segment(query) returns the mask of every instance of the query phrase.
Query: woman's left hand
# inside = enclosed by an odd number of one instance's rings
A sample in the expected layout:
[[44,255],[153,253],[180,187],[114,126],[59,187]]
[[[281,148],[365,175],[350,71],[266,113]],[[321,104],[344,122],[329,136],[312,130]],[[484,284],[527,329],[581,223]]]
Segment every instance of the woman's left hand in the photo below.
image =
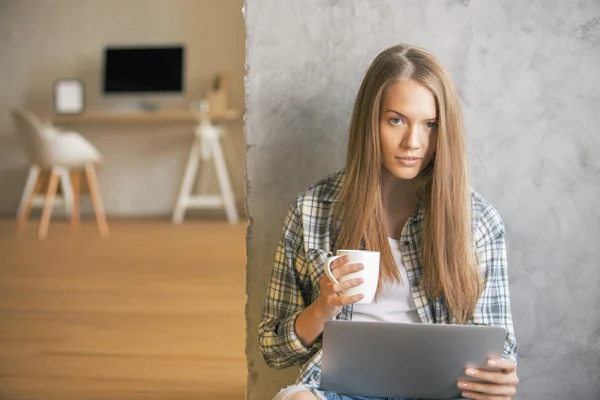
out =
[[487,400],[510,400],[516,393],[516,387],[519,382],[516,371],[516,366],[513,361],[504,359],[492,359],[488,361],[489,367],[498,368],[498,371],[489,371],[471,368],[465,370],[466,375],[476,378],[482,382],[476,382],[460,380],[457,385],[462,391],[462,396],[468,399]]

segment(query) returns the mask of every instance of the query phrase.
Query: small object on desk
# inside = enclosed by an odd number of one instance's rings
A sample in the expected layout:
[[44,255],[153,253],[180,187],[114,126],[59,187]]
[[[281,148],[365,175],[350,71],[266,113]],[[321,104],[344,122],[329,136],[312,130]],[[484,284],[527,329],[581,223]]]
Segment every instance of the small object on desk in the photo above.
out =
[[209,101],[205,98],[204,98],[199,101],[193,101],[190,103],[188,108],[191,114],[195,115],[200,117],[200,119],[205,118],[209,116],[210,106],[210,105]]
[[216,76],[211,91],[210,89],[206,95],[206,98],[210,105],[211,110],[216,111],[225,110],[228,108],[229,102],[228,94],[229,92],[229,80],[228,75],[224,73],[221,73]]
[[210,110],[210,102],[206,99],[202,99],[199,104],[199,109],[201,113],[208,113]]

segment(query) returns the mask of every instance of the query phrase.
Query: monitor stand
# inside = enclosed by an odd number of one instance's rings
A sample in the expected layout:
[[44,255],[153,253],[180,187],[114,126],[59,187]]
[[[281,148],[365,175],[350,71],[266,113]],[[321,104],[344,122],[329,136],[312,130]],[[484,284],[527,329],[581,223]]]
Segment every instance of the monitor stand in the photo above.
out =
[[122,114],[146,112],[151,112],[159,110],[159,105],[157,101],[153,101],[144,99],[137,101],[130,101],[114,103],[107,106],[101,107],[105,110],[112,113]]
[[144,111],[155,111],[159,109],[159,106],[157,102],[155,101],[145,100],[141,100],[140,103],[140,109]]

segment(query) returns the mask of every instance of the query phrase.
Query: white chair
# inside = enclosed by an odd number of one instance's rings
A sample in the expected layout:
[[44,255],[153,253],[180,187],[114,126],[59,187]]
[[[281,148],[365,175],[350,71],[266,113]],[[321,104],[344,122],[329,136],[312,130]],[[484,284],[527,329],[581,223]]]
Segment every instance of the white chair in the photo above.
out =
[[86,140],[79,134],[75,132],[63,132],[51,125],[42,123],[39,118],[29,111],[21,109],[15,109],[12,113],[17,128],[19,139],[29,159],[31,165],[25,187],[17,213],[17,233],[21,233],[26,225],[32,206],[37,204],[43,186],[47,182],[46,194],[43,199],[43,209],[38,234],[40,241],[46,238],[59,180],[67,212],[70,214],[71,227],[77,227],[80,221],[79,202],[81,175],[85,173],[101,237],[109,236],[109,232],[102,204],[95,170],[95,166],[103,161],[99,152]]

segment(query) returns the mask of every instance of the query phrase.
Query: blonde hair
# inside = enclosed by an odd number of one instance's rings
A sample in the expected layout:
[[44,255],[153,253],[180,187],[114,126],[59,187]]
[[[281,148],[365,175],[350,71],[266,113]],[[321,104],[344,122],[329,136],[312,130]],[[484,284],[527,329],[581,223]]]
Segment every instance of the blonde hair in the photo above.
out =
[[383,281],[402,281],[390,250],[381,193],[381,180],[382,160],[379,130],[380,106],[383,94],[389,85],[400,80],[413,80],[430,89],[435,99],[438,116],[438,135],[436,153],[433,160],[422,172],[418,194],[424,206],[421,287],[431,299],[441,299],[446,302],[451,316],[460,324],[471,318],[483,287],[473,249],[470,215],[470,196],[461,107],[456,90],[448,73],[436,58],[423,49],[406,45],[397,45],[384,51],[375,58],[364,77],[354,105],[349,135],[345,178],[336,215],[342,221],[336,248],[358,248],[363,244],[367,250],[381,251],[381,269],[378,292]]

